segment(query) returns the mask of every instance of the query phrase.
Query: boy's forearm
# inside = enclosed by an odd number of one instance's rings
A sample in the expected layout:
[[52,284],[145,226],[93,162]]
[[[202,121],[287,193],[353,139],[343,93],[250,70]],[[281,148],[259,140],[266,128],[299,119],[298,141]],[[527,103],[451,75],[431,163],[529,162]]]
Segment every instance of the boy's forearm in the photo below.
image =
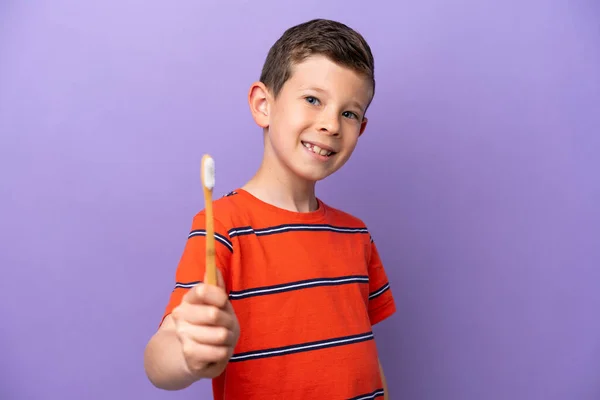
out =
[[379,362],[379,366],[382,383],[384,391],[384,400],[388,400],[389,399],[389,395],[388,391],[387,382],[384,373],[383,368],[380,361]]
[[178,390],[183,389],[189,386],[198,379],[191,376],[186,367],[179,340],[173,330],[164,329],[166,330],[159,330],[150,340],[146,348],[144,356],[144,366],[148,377],[154,386],[167,390]]

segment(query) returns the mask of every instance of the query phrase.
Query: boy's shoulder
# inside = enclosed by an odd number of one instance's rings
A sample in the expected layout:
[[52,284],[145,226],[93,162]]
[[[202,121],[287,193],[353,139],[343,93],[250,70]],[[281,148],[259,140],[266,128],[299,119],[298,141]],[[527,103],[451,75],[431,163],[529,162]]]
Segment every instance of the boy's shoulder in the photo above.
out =
[[[241,197],[236,189],[214,199],[212,204],[214,216],[216,220],[227,228],[232,228],[247,216],[249,211],[249,207],[242,195]],[[205,210],[205,208],[197,214],[203,217]]]
[[366,225],[364,221],[359,217],[355,215],[343,210],[340,208],[332,206],[321,201],[321,204],[326,208],[330,218],[334,224],[338,224],[347,225],[353,227],[360,227],[366,229]]

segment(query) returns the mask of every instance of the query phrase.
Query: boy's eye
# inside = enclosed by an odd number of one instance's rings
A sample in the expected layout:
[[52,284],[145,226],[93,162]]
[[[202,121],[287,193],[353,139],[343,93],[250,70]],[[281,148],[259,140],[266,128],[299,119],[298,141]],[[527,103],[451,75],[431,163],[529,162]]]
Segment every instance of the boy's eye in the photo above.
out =
[[307,102],[309,102],[311,104],[316,104],[318,103],[318,99],[314,97],[310,96],[309,96],[305,98]]
[[358,119],[358,115],[354,113],[349,111],[346,111],[342,113],[343,116],[347,118],[351,118]]

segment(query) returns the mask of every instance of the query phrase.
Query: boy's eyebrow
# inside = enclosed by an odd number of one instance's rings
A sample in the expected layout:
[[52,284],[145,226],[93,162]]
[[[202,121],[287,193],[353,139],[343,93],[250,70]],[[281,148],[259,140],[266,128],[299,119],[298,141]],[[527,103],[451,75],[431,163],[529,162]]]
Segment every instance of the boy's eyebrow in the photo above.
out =
[[362,112],[364,112],[366,107],[363,107],[360,102],[356,101],[358,100],[353,100],[348,104],[352,107],[354,107],[356,108]]
[[365,107],[364,107],[357,101],[353,101],[350,103],[353,107],[354,106],[363,112],[365,111]]
[[321,93],[327,93],[327,91],[318,87],[312,86],[304,86],[300,87],[300,90],[310,90],[315,91]]

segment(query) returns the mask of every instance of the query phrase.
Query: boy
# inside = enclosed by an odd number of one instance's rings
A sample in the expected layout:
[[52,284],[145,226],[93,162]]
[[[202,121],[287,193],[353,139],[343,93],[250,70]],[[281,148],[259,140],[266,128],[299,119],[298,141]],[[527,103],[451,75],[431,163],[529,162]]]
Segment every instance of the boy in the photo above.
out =
[[374,95],[373,59],[369,46],[359,34],[343,24],[327,20],[313,20],[288,29],[269,51],[260,79],[249,89],[249,104],[254,121],[263,129],[264,155],[260,168],[249,183],[214,202],[217,262],[219,286],[202,285],[204,270],[204,213],[197,214],[176,273],[176,283],[159,329],[146,346],[145,367],[149,378],[155,386],[170,390],[182,389],[201,379],[212,378],[214,399],[266,400],[327,399],[372,399],[384,397],[385,383],[371,327],[391,315],[396,309],[389,284],[374,243],[362,221],[322,202],[315,195],[315,183],[335,172],[348,160],[367,124],[365,112]]

